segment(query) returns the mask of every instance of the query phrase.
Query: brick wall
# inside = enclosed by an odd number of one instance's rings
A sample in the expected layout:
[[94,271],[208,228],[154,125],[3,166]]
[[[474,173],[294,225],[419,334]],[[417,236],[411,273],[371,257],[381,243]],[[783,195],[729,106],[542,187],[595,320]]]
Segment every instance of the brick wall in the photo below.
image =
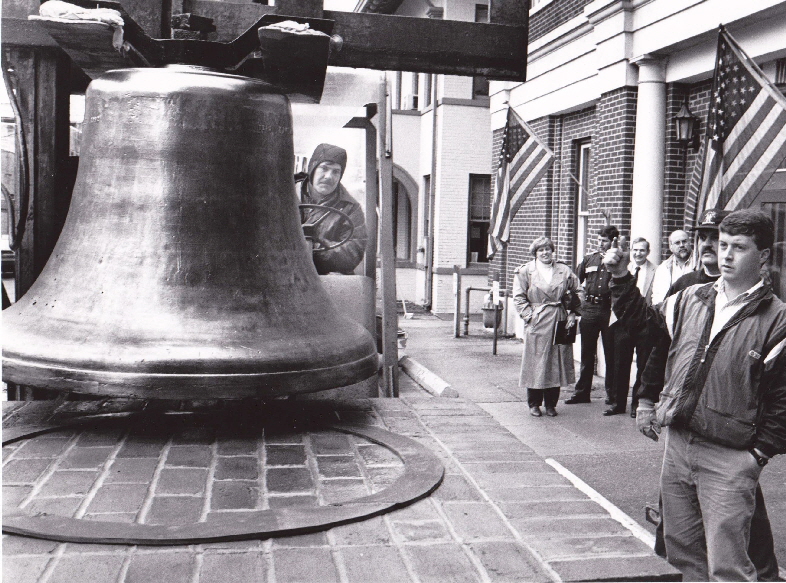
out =
[[[712,81],[709,80],[702,83],[691,86],[689,93],[689,108],[693,116],[699,120],[697,130],[703,141],[707,130],[706,122],[710,101],[712,86]],[[692,221],[695,213],[696,199],[695,201],[696,189],[694,188],[692,192],[690,190],[686,193],[684,215],[685,213],[685,226],[692,226]],[[696,179],[693,173],[697,165],[701,163],[698,153],[689,150],[686,165],[686,191],[692,179]]]
[[597,107],[597,116],[598,130],[593,143],[593,163],[595,175],[595,188],[591,191],[589,229],[590,236],[605,225],[606,219],[602,212],[610,213],[611,223],[619,229],[621,234],[630,235],[634,151],[637,91],[636,87],[624,87],[602,95]]
[[[555,242],[557,258],[573,266],[576,262],[574,255],[574,245],[576,221],[575,212],[577,185],[570,175],[575,173],[576,163],[576,143],[592,136],[596,127],[596,115],[594,106],[586,109],[561,116],[551,116],[528,121],[531,128],[555,153],[555,161],[548,172],[530,194],[513,220],[511,227],[511,240],[505,251],[498,253],[490,265],[489,276],[490,281],[498,274],[505,274],[499,278],[511,287],[514,269],[533,258],[529,253],[529,246],[535,238],[545,235]],[[499,129],[493,133],[493,171],[497,170],[503,130]],[[594,165],[590,167],[590,193],[594,190]]]
[[590,209],[595,190],[596,178],[596,166],[595,162],[596,140],[594,136],[597,130],[597,112],[595,106],[560,116],[561,137],[555,163],[557,172],[558,201],[555,205],[558,219],[558,234],[554,239],[558,252],[558,258],[575,267],[579,259],[575,256],[577,219],[576,210],[578,186],[571,175],[577,178],[578,162],[577,156],[579,143],[589,139],[592,144],[589,184],[590,201]]
[[543,36],[557,27],[583,12],[583,8],[593,0],[555,0],[537,12],[530,18],[529,25],[529,43]]
[[697,131],[703,136],[711,88],[711,81],[695,85],[671,84],[667,86],[666,117],[666,149],[662,238],[661,255],[666,258],[670,253],[668,246],[668,236],[675,230],[692,226],[693,209],[695,202],[688,194],[688,187],[694,168],[700,163],[698,151],[681,146],[677,141],[676,131],[674,119],[687,96],[689,110],[697,120]]

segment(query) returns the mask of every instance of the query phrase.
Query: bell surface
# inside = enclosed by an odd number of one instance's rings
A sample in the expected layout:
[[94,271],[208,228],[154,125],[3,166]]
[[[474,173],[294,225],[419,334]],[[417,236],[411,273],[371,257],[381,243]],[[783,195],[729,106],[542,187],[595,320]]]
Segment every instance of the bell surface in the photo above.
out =
[[176,399],[225,399],[273,396],[316,391],[350,385],[377,373],[378,359],[375,343],[364,327],[338,314],[318,277],[302,234],[293,178],[294,160],[291,111],[288,98],[263,82],[189,66],[114,70],[93,81],[87,91],[81,156],[71,204],[62,233],[44,270],[27,293],[3,313],[3,381],[37,387],[97,395]]

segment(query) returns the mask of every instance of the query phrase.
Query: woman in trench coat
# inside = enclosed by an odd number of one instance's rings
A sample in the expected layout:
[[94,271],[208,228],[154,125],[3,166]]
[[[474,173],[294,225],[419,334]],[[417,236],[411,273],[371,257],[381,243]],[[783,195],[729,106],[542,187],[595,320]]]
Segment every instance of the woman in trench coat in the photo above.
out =
[[513,285],[513,299],[518,313],[525,323],[523,353],[519,383],[519,387],[526,387],[530,415],[541,417],[540,405],[545,402],[546,416],[557,416],[556,407],[561,387],[575,383],[575,375],[572,345],[556,345],[552,344],[554,329],[557,321],[567,321],[568,328],[574,326],[580,302],[578,294],[579,280],[567,265],[557,262],[554,258],[554,244],[548,237],[540,237],[533,242],[528,251],[537,258],[516,269]]

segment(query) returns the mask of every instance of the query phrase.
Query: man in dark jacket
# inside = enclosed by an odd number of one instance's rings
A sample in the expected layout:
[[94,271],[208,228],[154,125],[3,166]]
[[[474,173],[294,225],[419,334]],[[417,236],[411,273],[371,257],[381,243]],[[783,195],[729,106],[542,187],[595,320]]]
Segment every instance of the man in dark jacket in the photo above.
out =
[[[337,209],[347,215],[352,222],[353,230],[339,214],[320,209],[301,209],[301,217],[303,225],[314,224],[309,235],[317,244],[312,255],[319,275],[334,272],[350,275],[363,258],[367,241],[364,213],[357,201],[351,196],[340,182],[347,165],[347,152],[342,148],[328,144],[320,144],[314,151],[308,165],[308,176],[301,186],[301,204],[316,204]],[[333,248],[326,249],[344,240],[351,231],[348,241]]]
[[668,346],[668,355],[658,377],[645,371],[637,415],[637,426],[647,436],[656,440],[663,425],[668,431],[661,479],[667,560],[682,572],[685,580],[757,580],[756,569],[747,553],[751,520],[760,472],[771,456],[786,452],[786,307],[760,278],[760,268],[768,258],[774,237],[773,223],[764,213],[747,209],[732,213],[720,223],[718,254],[721,277],[714,283],[692,286],[672,296],[657,308],[648,307],[631,281],[621,250],[612,247],[603,259],[614,278],[612,288],[614,312],[632,334],[657,331],[656,340]]
[[[583,285],[584,291],[580,312],[582,317],[579,326],[581,338],[581,357],[580,374],[572,396],[566,400],[565,404],[589,403],[596,358],[598,338],[602,338],[606,369],[605,384],[607,398],[605,403],[612,405],[612,398],[616,395],[615,376],[615,347],[613,333],[609,328],[609,322],[611,311],[611,299],[609,287],[611,276],[603,262],[603,255],[609,248],[613,239],[619,236],[619,232],[615,226],[605,226],[599,233],[597,251],[587,254],[577,266],[576,274]],[[631,372],[628,365],[628,378]]]

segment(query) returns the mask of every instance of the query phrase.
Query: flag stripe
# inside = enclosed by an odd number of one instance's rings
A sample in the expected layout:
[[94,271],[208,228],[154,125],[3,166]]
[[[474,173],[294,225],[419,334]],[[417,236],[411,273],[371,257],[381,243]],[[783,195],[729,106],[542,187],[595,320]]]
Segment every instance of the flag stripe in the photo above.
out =
[[526,191],[526,181],[530,180],[532,173],[544,160],[548,161],[548,157],[546,152],[542,148],[538,148],[527,160],[525,165],[522,165],[518,173],[511,173],[511,187],[514,193],[518,193],[522,191]]
[[509,106],[497,174],[491,213],[489,236],[489,259],[493,258],[494,254],[507,243],[510,235],[510,223],[528,195],[549,168],[554,158],[553,154],[536,136],[532,130]]
[[757,144],[750,139],[756,134],[750,128],[756,129],[767,123],[767,117],[772,110],[774,103],[765,93],[761,92],[731,131],[725,141],[724,154],[724,163],[729,172],[735,172],[745,161],[747,154]]
[[717,181],[718,176],[722,174],[721,170],[723,157],[711,146],[707,148],[708,152],[707,156],[708,158],[705,164],[705,172],[703,180],[705,187],[704,204],[700,209],[713,208],[716,206],[719,194],[719,185]]
[[537,142],[532,139],[525,141],[525,145],[513,159],[509,168],[511,176],[516,176],[521,170],[522,166],[526,164],[532,157],[542,151]]
[[[732,208],[739,208],[740,200],[747,194],[752,192],[758,194],[771,177],[771,173],[777,169],[784,157],[783,147],[786,142],[786,132],[782,127],[780,133],[756,162],[751,171],[746,174],[742,182],[729,201],[727,205]],[[786,112],[781,112],[782,116],[786,119]]]
[[734,164],[730,166],[722,182],[723,190],[727,195],[730,203],[735,199],[739,201],[744,195],[741,189],[749,190],[753,185],[756,176],[750,177],[766,170],[771,160],[777,156],[777,152],[786,141],[786,132],[784,128],[786,121],[786,111],[772,108],[762,126],[769,126],[766,132],[756,139],[750,139],[738,158],[745,157],[756,161],[748,172],[742,172],[743,166],[747,160],[735,160]]
[[521,206],[524,202],[528,194],[540,180],[549,168],[552,161],[544,152],[539,162],[532,170],[530,174],[525,177],[525,184],[513,189],[518,194],[511,200],[511,210],[512,216],[516,214]]

